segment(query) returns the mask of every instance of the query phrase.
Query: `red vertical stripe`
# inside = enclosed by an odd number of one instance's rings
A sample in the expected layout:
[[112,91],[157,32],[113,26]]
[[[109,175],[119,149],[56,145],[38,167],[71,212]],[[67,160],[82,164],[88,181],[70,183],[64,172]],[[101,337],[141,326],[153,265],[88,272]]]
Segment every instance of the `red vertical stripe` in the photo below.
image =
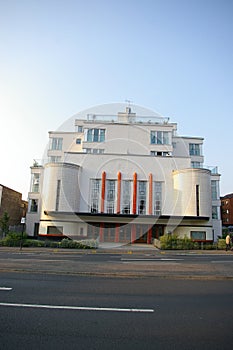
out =
[[151,215],[152,215],[152,201],[153,185],[153,176],[151,172],[149,175],[149,199],[148,214]]
[[136,208],[137,204],[137,175],[136,171],[133,175],[133,204],[132,213],[135,214],[137,213],[137,206]]
[[147,235],[147,244],[151,244],[152,236],[152,228],[149,224],[149,227]]
[[99,238],[100,242],[104,242],[104,223],[100,223],[99,236]]
[[105,196],[106,182],[106,172],[102,172],[102,183],[101,198],[101,213],[104,213],[105,200]]
[[137,225],[133,224],[131,226],[131,243],[134,243],[136,239],[136,226]]
[[121,172],[118,172],[117,188],[117,206],[116,210],[117,209],[116,211],[119,215],[120,211],[121,197]]

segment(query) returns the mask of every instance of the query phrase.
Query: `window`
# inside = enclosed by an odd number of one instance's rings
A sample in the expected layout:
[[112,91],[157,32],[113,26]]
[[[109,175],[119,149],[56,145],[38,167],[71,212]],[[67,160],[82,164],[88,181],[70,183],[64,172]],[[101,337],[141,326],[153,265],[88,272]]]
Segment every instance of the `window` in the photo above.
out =
[[190,145],[189,143],[189,154],[191,155],[200,156],[201,154],[201,144],[195,144],[191,143]]
[[105,129],[86,129],[85,131],[85,135],[84,140],[88,142],[104,142],[105,140]]
[[170,132],[162,131],[151,131],[151,144],[163,144],[167,145],[171,144],[170,137]]
[[114,213],[115,201],[115,180],[107,180],[107,195],[106,200],[107,198],[107,204],[106,202],[107,208],[106,206],[107,213],[111,214]]
[[36,199],[31,199],[29,202],[29,206],[31,214],[32,213],[36,213],[38,210],[38,200]]
[[206,232],[204,231],[191,231],[191,239],[194,240],[206,240]]
[[83,126],[78,125],[80,126],[77,127],[77,131],[81,133],[83,132]]
[[211,181],[211,186],[212,200],[217,200],[218,198],[218,181],[214,180]]
[[62,138],[52,138],[51,149],[54,150],[62,150],[62,146],[63,140]]
[[212,206],[212,219],[218,219],[218,207],[216,206]]
[[126,180],[125,179],[122,183],[122,210],[121,210],[123,214],[130,214],[131,208],[131,187],[132,181]]
[[57,186],[56,195],[56,199],[55,210],[58,211],[59,209],[60,196],[61,184],[61,180],[57,180]]
[[47,234],[62,235],[63,233],[63,227],[61,226],[48,226],[47,229]]
[[34,173],[33,175],[32,182],[32,192],[38,193],[39,191],[39,185],[40,175],[38,173]]
[[153,151],[152,151],[149,153],[153,156],[161,156],[166,157],[171,155],[171,153],[169,152]]
[[200,214],[200,190],[199,185],[196,185],[196,215],[199,216]]
[[162,182],[154,182],[153,185],[153,211],[154,215],[159,216],[161,215],[162,205]]
[[104,153],[104,149],[94,148],[95,149],[91,148],[84,148],[83,151],[85,153],[98,154],[102,154]]
[[81,139],[79,138],[76,139],[76,144],[81,144]]
[[191,167],[194,168],[202,168],[202,163],[200,162],[192,161],[191,163]]
[[53,163],[57,163],[61,161],[61,156],[51,156],[49,159],[50,162]]
[[90,209],[91,213],[98,213],[99,211],[99,206],[100,194],[100,190],[101,180],[99,179],[92,179],[91,182],[90,203]]
[[138,213],[142,215],[146,214],[146,188],[147,182],[145,181],[139,181],[138,184]]

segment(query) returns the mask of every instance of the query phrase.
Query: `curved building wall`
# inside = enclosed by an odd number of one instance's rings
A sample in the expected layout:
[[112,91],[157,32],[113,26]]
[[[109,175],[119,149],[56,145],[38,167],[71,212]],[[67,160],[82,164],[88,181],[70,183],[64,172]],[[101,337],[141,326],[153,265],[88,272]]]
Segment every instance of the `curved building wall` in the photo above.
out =
[[79,171],[80,167],[76,165],[67,163],[50,163],[45,165],[44,172],[43,186],[42,193],[42,208],[43,206],[42,214],[43,216],[44,211],[54,211],[75,212],[79,211],[79,203],[80,193],[78,183],[78,179]]
[[174,198],[174,214],[184,216],[205,216],[211,218],[212,215],[211,210],[211,175],[209,170],[203,169],[189,169],[191,168],[174,171],[173,174]]

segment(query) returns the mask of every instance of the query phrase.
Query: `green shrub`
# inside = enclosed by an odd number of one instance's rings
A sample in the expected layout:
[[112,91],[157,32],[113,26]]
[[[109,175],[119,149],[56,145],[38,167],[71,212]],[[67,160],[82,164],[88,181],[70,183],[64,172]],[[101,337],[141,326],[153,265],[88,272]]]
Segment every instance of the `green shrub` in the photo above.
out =
[[65,238],[59,243],[59,247],[63,248],[78,249],[93,249],[98,248],[98,244],[97,240],[83,240],[79,241],[71,240],[67,238]]
[[98,248],[98,241],[96,240],[87,240],[77,241],[66,238],[64,239],[60,242],[51,241],[47,240],[40,240],[32,239],[28,238],[27,234],[25,233],[24,232],[22,237],[22,233],[9,232],[7,235],[4,239],[0,240],[0,246],[20,247],[22,243],[23,248],[24,247],[39,247],[58,248],[81,249],[94,249]]
[[27,234],[25,233],[24,232],[22,236],[22,233],[10,232],[9,232],[4,239],[1,240],[1,246],[11,246],[15,247],[20,246],[21,242],[22,238],[23,240],[23,241],[27,238]]
[[23,241],[23,247],[43,247],[45,246],[44,242],[39,240],[33,239],[25,239],[27,240]]
[[166,250],[188,250],[193,249],[198,247],[191,239],[186,236],[183,238],[178,237],[178,235],[176,234],[166,234],[160,237],[161,249]]
[[225,239],[218,239],[217,248],[221,250],[226,248],[226,244]]
[[[160,237],[161,249],[166,250],[184,250],[201,249],[206,250],[221,249],[225,249],[225,241],[226,240],[221,240],[217,241],[221,243],[216,244],[216,243],[195,242],[186,236],[184,238],[180,238],[177,234],[166,234]],[[224,243],[222,242],[219,241],[223,241],[224,241]]]

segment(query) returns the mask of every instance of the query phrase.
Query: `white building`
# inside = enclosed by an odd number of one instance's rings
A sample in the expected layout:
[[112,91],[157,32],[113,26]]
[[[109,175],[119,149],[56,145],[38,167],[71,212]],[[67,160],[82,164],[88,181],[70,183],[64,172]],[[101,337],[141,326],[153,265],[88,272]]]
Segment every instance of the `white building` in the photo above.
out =
[[197,137],[181,137],[177,135],[177,124],[169,122],[169,118],[162,117],[156,113],[138,106],[128,106],[120,104],[110,104],[92,108],[78,114],[63,126],[62,130],[49,132],[49,144],[46,157],[41,163],[35,162],[31,169],[32,178],[29,196],[29,210],[27,216],[27,230],[29,235],[64,235],[75,239],[96,238],[103,242],[151,242],[153,238],[158,238],[165,233],[176,233],[182,237],[187,236],[198,241],[215,241],[221,233],[219,184],[220,176],[215,168],[210,169],[204,166],[204,157],[202,152],[203,138]]

